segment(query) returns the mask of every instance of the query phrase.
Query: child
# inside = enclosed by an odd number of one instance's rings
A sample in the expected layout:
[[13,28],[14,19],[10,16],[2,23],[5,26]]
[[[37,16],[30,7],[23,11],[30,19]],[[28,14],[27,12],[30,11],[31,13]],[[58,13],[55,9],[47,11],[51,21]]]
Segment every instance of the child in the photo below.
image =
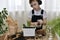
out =
[[40,4],[41,6],[42,2],[41,0],[29,0],[29,2],[31,6],[33,9],[33,11],[32,9],[28,16],[29,18],[30,23],[31,21],[31,25],[37,25],[35,26],[40,25],[40,27],[37,27],[36,30],[42,29],[43,25],[46,25],[47,20],[47,16],[45,11],[42,9],[41,10]]

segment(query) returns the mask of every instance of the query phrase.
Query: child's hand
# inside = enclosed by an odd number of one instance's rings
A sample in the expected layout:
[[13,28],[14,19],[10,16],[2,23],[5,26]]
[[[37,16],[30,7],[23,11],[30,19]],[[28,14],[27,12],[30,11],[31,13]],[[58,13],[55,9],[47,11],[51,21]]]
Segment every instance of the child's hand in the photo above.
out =
[[38,23],[40,23],[40,25],[43,24],[43,20],[39,19],[41,20],[37,20]]
[[33,27],[37,26],[37,22],[31,22],[31,27]]

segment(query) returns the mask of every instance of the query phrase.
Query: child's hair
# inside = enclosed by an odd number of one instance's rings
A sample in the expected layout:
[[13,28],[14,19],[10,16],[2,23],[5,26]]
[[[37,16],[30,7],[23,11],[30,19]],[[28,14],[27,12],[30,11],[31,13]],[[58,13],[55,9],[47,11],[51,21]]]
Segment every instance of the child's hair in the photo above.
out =
[[29,0],[30,5],[33,1],[37,1],[40,6],[42,3],[42,1],[40,0]]

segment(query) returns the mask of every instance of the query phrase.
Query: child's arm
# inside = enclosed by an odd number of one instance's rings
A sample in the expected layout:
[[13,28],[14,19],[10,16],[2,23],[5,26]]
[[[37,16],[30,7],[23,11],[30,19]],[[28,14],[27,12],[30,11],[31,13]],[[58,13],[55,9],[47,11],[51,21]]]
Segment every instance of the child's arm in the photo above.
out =
[[43,24],[46,25],[47,23],[47,15],[45,11],[44,10],[43,19]]
[[47,19],[43,19],[43,25],[46,25],[47,23]]

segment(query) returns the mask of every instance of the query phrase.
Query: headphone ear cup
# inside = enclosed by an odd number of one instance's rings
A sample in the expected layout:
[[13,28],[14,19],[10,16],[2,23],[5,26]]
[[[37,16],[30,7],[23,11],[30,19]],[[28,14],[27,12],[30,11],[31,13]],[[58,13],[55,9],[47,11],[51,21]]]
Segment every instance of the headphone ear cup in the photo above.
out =
[[40,0],[38,0],[38,4],[41,5],[42,3],[42,1]]

